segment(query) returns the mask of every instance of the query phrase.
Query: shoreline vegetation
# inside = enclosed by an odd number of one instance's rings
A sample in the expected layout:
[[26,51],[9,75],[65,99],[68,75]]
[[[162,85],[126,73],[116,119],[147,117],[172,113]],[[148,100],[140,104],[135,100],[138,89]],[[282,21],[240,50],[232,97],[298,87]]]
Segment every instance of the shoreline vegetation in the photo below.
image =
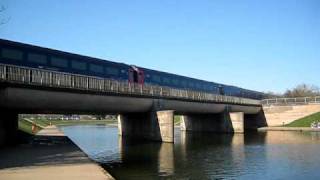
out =
[[[61,126],[80,125],[113,125],[117,124],[117,120],[112,119],[100,120],[54,120],[38,119],[34,119],[20,118],[18,122],[18,129],[26,133],[34,135],[39,131],[46,127],[47,126],[52,125]],[[34,130],[32,130],[32,125],[35,125]]]

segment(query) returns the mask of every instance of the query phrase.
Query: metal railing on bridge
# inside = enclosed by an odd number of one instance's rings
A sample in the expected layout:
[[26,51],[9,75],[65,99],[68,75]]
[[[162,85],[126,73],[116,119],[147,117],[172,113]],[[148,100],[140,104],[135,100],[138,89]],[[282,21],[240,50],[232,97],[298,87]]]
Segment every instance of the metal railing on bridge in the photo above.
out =
[[42,86],[58,88],[66,88],[83,90],[101,92],[106,92],[118,94],[128,94],[161,98],[171,98],[188,100],[210,102],[214,102],[236,104],[261,105],[261,101],[251,99],[228,96],[219,95],[211,93],[202,92],[182,89],[178,89],[162,86],[147,84],[142,85],[133,83],[128,83],[128,81],[122,81],[97,77],[87,76],[62,72],[33,68],[16,66],[10,65],[0,64],[0,81],[12,83],[27,84],[27,85]]
[[262,105],[293,105],[310,104],[320,104],[320,96],[315,96],[317,97],[305,97],[287,98],[279,98],[269,99],[265,99],[261,101]]

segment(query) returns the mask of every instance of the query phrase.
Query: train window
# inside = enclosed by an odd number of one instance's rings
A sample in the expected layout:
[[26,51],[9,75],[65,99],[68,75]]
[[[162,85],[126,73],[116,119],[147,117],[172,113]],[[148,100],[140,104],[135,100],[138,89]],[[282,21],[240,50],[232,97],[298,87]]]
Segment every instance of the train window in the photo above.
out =
[[156,82],[160,83],[161,81],[161,80],[160,76],[154,75],[152,75],[152,79],[155,83]]
[[89,67],[90,71],[98,73],[103,73],[103,66],[98,65],[94,64],[90,64]]
[[208,88],[209,87],[205,84],[203,84],[203,90],[207,90]]
[[163,82],[169,84],[170,83],[170,79],[166,77],[164,77],[163,80]]
[[47,57],[45,55],[33,53],[28,53],[27,60],[30,62],[40,64],[47,64]]
[[188,86],[187,85],[187,82],[185,81],[183,81],[181,82],[184,87]]
[[51,57],[51,64],[54,66],[63,68],[67,68],[68,66],[68,60],[62,58],[56,57]]
[[3,58],[11,59],[16,60],[22,60],[23,58],[23,52],[18,50],[12,49],[3,48],[1,52]]
[[172,81],[174,85],[179,85],[179,81],[177,79],[173,79]]
[[86,67],[86,63],[85,62],[75,61],[77,60],[72,60],[71,65],[72,68],[78,70],[86,70],[87,68]]
[[106,67],[105,70],[106,68],[106,73],[110,75],[116,75],[116,77],[119,73],[119,70],[117,68],[111,67]]

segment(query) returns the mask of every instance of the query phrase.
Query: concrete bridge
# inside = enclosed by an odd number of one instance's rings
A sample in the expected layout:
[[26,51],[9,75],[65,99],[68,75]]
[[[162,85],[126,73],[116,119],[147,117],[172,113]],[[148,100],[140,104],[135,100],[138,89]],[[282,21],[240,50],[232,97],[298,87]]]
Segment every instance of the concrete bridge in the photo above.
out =
[[108,114],[106,113],[118,114],[119,128],[119,134],[125,136],[131,136],[158,141],[169,142],[173,142],[174,115],[183,115],[183,121],[182,130],[194,131],[231,132],[243,133],[245,128],[255,128],[265,125],[261,117],[261,102],[256,100],[213,94],[209,93],[163,87],[145,84],[141,85],[115,80],[47,70],[0,64],[0,106],[1,110],[0,133],[0,144],[13,143],[17,136],[18,118],[18,114],[27,113],[41,113],[48,114],[52,113],[85,114]]

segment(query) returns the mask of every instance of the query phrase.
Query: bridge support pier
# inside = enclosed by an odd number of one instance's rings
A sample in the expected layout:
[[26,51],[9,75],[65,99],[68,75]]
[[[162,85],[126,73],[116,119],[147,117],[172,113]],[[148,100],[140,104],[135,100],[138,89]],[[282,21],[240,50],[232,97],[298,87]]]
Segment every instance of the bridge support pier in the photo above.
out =
[[6,110],[1,110],[0,113],[0,147],[3,146],[13,145],[17,144],[18,138],[18,115],[17,113]]
[[230,113],[225,113],[225,116],[224,114],[225,119],[224,121],[228,123],[226,124],[230,124],[229,125],[227,129],[227,132],[242,133],[244,133],[244,113],[242,112],[228,112]]
[[174,111],[170,110],[163,111],[154,111],[146,113],[129,113],[118,115],[118,131],[120,136],[126,136],[134,138],[145,139],[156,141],[169,142],[173,142],[174,138],[174,125],[173,123]]
[[198,114],[186,115],[182,116],[181,129],[181,130],[186,131],[212,132],[231,133],[243,133],[244,131],[244,113],[242,112],[224,112],[226,113],[216,114]]

